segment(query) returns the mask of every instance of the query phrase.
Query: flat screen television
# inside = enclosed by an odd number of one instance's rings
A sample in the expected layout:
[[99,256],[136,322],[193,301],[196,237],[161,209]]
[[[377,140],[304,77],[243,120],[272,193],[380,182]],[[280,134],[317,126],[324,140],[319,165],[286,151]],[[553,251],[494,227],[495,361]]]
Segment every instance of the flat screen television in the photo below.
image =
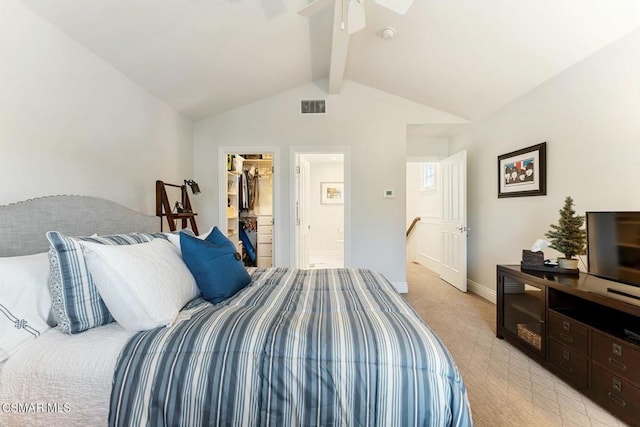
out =
[[600,277],[635,286],[640,288],[640,212],[586,212],[587,247],[588,269],[590,274]]

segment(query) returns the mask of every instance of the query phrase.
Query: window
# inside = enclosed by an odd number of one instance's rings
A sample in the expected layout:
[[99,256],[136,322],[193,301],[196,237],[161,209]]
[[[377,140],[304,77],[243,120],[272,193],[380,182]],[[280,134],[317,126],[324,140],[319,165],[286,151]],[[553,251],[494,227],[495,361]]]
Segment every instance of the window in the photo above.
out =
[[435,192],[436,188],[436,162],[428,162],[422,164],[422,175],[421,190],[431,192]]

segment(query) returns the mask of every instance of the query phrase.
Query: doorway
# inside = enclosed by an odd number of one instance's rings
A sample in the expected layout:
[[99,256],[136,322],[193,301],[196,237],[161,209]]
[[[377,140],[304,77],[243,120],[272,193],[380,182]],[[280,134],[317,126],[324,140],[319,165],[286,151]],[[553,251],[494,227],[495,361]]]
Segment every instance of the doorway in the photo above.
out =
[[271,267],[275,265],[274,258],[274,195],[275,191],[274,178],[274,153],[260,150],[227,149],[220,153],[225,166],[221,171],[220,182],[221,186],[220,195],[220,230],[226,230],[227,237],[236,245],[237,251],[241,254],[244,265],[248,267]]
[[345,152],[304,152],[296,151],[294,155],[294,176],[292,180],[294,184],[294,236],[293,265],[298,268],[306,269],[329,268],[340,268],[345,266],[345,244],[348,245],[345,232],[348,204],[348,182],[345,172]]
[[[415,216],[420,219],[407,241],[408,260],[416,262],[439,274],[440,278],[464,292],[467,292],[467,234],[469,230],[466,223],[466,150],[448,157],[438,159],[430,158],[414,158],[407,161],[407,227]],[[430,173],[429,164],[433,165]]]

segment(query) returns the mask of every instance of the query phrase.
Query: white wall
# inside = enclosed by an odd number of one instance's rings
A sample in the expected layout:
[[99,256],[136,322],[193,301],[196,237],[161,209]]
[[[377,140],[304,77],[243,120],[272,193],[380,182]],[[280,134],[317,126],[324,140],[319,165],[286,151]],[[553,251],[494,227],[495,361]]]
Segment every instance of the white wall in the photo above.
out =
[[[495,292],[495,265],[502,263],[519,263],[522,249],[528,248],[535,239],[542,238],[552,223],[557,223],[565,196],[572,196],[578,214],[590,210],[640,210],[640,169],[637,164],[640,157],[640,29],[632,33],[577,64],[519,99],[507,107],[474,125],[451,140],[451,152],[468,149],[468,218],[471,229],[468,242],[468,277],[479,290],[488,294]],[[547,141],[547,196],[497,199],[497,155]],[[559,256],[555,251],[546,250],[546,258]]]
[[442,201],[440,173],[440,164],[436,162],[436,189],[431,191],[421,189],[423,161],[417,162],[411,160],[407,162],[407,206],[406,227],[408,227],[415,217],[423,217],[440,219],[442,215]]
[[[439,161],[447,157],[449,153],[449,139],[445,137],[415,137],[407,139],[407,205],[406,226],[407,230],[415,217],[421,218],[407,240],[407,255],[409,260],[417,262],[436,272],[440,272],[440,265],[442,246],[441,241],[442,197]],[[422,178],[422,166],[423,162],[436,162],[436,191],[425,191],[421,188]]]
[[192,175],[192,126],[189,121],[150,95],[105,62],[14,0],[3,0],[0,4],[0,80],[2,84],[0,92],[0,180],[3,184],[0,200],[2,204],[39,196],[57,194],[77,194],[104,197],[149,214],[155,214],[155,179],[179,183]]
[[344,227],[344,205],[321,204],[321,182],[343,182],[344,178],[343,171],[344,166],[342,162],[315,162],[313,161],[309,163],[311,167],[310,180],[310,216],[311,226],[309,246],[309,251],[338,251],[338,228]]
[[407,182],[406,186],[407,196],[407,207],[406,228],[408,229],[414,218],[418,217],[422,218],[416,225],[408,240],[408,256],[410,261],[415,261],[434,271],[439,273],[442,247],[441,243],[442,197],[440,173],[440,164],[436,162],[436,191],[426,191],[421,188],[423,162],[409,160],[407,164]]
[[449,139],[445,137],[411,137],[407,139],[407,157],[410,159],[432,160],[433,161],[441,160],[449,156]]
[[[346,236],[345,257],[351,266],[372,268],[385,274],[390,281],[406,285],[405,222],[405,191],[406,133],[407,123],[452,123],[465,121],[453,116],[347,80],[341,94],[328,96],[326,92],[326,80],[300,87],[278,95],[196,123],[194,129],[194,175],[203,185],[203,194],[198,201],[200,222],[218,224],[218,177],[216,171],[219,146],[274,146],[280,148],[279,168],[282,172],[277,181],[278,190],[275,196],[283,209],[279,218],[282,234],[275,237],[281,241],[275,248],[277,263],[287,266],[290,259],[291,189],[289,174],[291,169],[290,148],[295,147],[349,147],[350,152],[345,164],[351,179],[351,222],[350,236]],[[306,98],[327,98],[327,115],[300,115],[300,100]],[[397,195],[394,199],[383,199],[384,189],[393,189]]]

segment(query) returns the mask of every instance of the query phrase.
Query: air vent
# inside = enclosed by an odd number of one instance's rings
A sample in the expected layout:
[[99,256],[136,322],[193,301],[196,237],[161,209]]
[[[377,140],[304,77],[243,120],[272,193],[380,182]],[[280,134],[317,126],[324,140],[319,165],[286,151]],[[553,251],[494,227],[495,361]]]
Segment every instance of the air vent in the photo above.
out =
[[301,114],[326,114],[326,100],[301,100]]

